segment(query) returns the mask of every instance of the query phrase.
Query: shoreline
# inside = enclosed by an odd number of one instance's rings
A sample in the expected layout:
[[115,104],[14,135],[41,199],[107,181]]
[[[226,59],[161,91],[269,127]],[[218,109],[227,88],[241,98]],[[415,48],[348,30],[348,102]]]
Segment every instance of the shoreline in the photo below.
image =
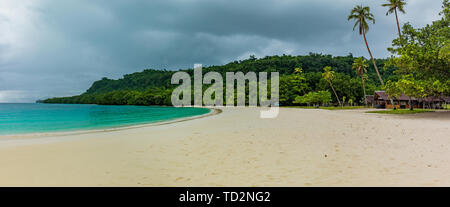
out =
[[49,132],[42,132],[34,133],[18,134],[4,135],[0,135],[0,140],[20,139],[33,138],[63,136],[78,135],[95,133],[108,132],[139,128],[146,127],[156,126],[170,124],[187,121],[206,117],[216,115],[222,113],[222,109],[203,107],[210,109],[210,112],[200,115],[172,119],[170,120],[151,122],[152,123],[135,124],[124,126],[111,127],[95,129],[85,129],[61,131]]

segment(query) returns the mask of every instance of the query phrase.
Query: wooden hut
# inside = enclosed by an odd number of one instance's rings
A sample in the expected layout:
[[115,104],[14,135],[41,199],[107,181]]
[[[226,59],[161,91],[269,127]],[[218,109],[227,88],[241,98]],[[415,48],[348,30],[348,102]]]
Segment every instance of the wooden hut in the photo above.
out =
[[[445,104],[450,102],[450,97],[429,97],[416,99],[416,98],[407,96],[402,94],[400,97],[391,97],[395,107],[401,109],[405,109],[410,108],[410,102],[413,108],[430,108],[437,109],[444,108]],[[385,108],[392,109],[393,107],[389,96],[383,91],[375,91],[373,98],[373,102],[376,108]],[[371,99],[366,99],[369,100]]]

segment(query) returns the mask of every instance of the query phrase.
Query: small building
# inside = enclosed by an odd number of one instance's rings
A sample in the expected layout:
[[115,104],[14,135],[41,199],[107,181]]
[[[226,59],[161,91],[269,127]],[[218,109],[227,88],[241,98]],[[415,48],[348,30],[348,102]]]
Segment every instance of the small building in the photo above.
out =
[[419,105],[423,108],[439,109],[443,108],[449,103],[450,97],[426,97],[428,98],[420,99],[419,100]]
[[[413,97],[409,97],[403,94],[399,97],[392,97],[392,102],[390,97],[383,91],[375,91],[373,98],[372,105],[375,105],[376,108],[385,108],[392,109],[393,107],[392,103],[393,101],[395,107],[401,109],[405,109],[410,108],[410,102],[413,108],[431,108],[436,109],[443,108],[444,104],[449,103],[450,97],[433,97],[421,98],[417,99]],[[370,98],[366,97],[367,100],[370,100]]]
[[445,104],[450,104],[450,97],[445,97],[443,98],[445,102]]
[[368,106],[375,107],[374,95],[366,95],[364,103],[367,103]]

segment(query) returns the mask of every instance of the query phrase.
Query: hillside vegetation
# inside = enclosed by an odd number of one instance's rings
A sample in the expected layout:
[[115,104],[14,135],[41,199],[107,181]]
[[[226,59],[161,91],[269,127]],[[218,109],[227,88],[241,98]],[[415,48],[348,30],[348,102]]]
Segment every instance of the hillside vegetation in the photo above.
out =
[[[322,77],[323,68],[330,65],[336,73],[336,77],[333,81],[336,91],[340,97],[345,97],[355,103],[362,103],[363,99],[363,93],[361,85],[361,80],[352,68],[352,65],[355,59],[351,54],[347,56],[336,56],[317,54],[311,54],[304,56],[291,56],[287,55],[279,56],[270,56],[258,59],[253,56],[245,60],[231,62],[225,65],[219,66],[211,66],[203,68],[203,73],[214,71],[221,73],[225,79],[225,72],[280,72],[280,103],[283,105],[300,105],[293,103],[296,97],[306,94],[312,91],[330,90],[328,83]],[[140,72],[124,75],[122,79],[115,80],[104,78],[93,83],[91,87],[84,93],[77,96],[53,98],[43,100],[44,103],[66,103],[89,104],[118,105],[171,105],[170,98],[172,91],[177,85],[170,84],[171,77],[176,71],[147,69]],[[372,93],[378,87],[376,74],[374,70],[369,67],[368,78],[366,85],[368,93]],[[383,78],[388,80],[396,78],[392,74],[394,68],[388,68],[382,71]],[[382,59],[377,59],[376,61],[379,68],[383,68],[386,60]],[[302,68],[302,74],[298,74],[294,73],[295,68]],[[193,75],[193,69],[180,70]],[[332,97],[332,103],[336,102],[336,98]]]

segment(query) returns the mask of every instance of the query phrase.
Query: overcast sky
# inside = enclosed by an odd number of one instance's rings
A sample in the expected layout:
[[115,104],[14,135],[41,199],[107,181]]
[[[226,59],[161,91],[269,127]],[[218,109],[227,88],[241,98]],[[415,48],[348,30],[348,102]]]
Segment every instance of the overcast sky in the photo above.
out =
[[[377,21],[371,28],[367,36],[375,57],[386,57],[390,54],[386,50],[397,33],[393,16],[385,16],[386,8],[379,6],[386,0],[132,0],[0,0],[0,102],[33,102],[37,99],[58,96],[68,96],[82,93],[96,80],[102,77],[119,78],[123,75],[147,68],[162,69],[176,69],[192,67],[194,63],[201,63],[205,65],[220,65],[234,60],[247,58],[253,54],[259,57],[284,54],[303,55],[312,52],[336,55],[345,55],[352,53],[356,56],[367,56],[367,52],[360,36],[352,30],[353,23],[347,22],[347,17],[352,7],[358,4],[369,5]],[[442,0],[407,0],[406,13],[399,16],[401,23],[410,22],[415,26],[423,26],[439,18],[438,14],[441,9]]]

